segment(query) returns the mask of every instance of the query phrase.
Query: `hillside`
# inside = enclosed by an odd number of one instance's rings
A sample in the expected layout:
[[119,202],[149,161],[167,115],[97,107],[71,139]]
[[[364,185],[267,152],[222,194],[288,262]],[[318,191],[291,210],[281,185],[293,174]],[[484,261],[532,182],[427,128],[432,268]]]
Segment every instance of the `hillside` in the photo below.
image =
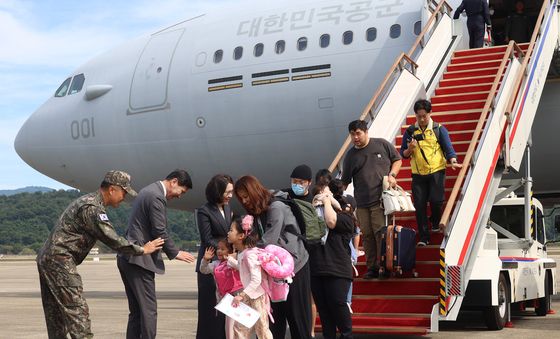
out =
[[8,196],[13,195],[21,193],[25,193],[46,192],[50,192],[54,191],[54,189],[46,187],[36,186],[27,186],[27,187],[10,190],[0,190],[0,197],[1,195]]
[[[70,202],[80,196],[81,192],[74,190],[60,190],[48,192],[22,193],[6,196],[0,196],[0,254],[33,254],[41,247],[58,218]],[[182,211],[168,210],[168,226],[172,238],[178,246],[191,251],[195,249],[199,239],[198,231],[195,225],[192,213]],[[108,208],[108,215],[118,233],[122,235],[126,227],[130,209],[130,203],[122,203],[118,209]],[[109,252],[112,251],[102,244],[98,242],[101,252]]]

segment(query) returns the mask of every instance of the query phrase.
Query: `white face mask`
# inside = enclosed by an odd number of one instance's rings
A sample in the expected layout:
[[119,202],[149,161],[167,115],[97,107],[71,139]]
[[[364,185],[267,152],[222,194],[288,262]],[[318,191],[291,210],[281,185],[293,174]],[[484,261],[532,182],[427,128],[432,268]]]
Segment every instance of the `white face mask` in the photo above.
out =
[[495,12],[494,9],[489,9],[489,12],[490,16],[493,16]]

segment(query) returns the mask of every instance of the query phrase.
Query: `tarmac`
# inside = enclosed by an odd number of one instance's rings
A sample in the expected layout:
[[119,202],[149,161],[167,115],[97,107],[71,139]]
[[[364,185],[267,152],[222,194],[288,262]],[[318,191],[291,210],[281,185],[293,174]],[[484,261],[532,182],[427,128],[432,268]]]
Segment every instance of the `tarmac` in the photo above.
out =
[[[25,260],[3,257],[0,261],[0,339],[29,338],[47,338],[36,265],[32,258]],[[114,257],[110,256],[96,262],[89,259],[79,266],[78,270],[83,279],[85,296],[89,304],[93,331],[96,338],[124,338],[128,313],[127,300]],[[197,323],[197,299],[196,276],[194,265],[176,261],[166,261],[166,274],[156,276],[156,287],[158,298],[158,338],[195,338]],[[560,298],[554,297],[553,306],[559,313],[538,318],[532,311],[513,318],[514,328],[506,328],[501,331],[487,331],[481,319],[481,314],[475,312],[463,314],[457,322],[440,322],[440,332],[428,335],[421,338],[554,338],[560,335]],[[355,335],[356,338],[384,338],[388,336]],[[395,336],[391,338],[416,338],[408,336],[404,337]],[[560,256],[556,256],[556,261],[560,260]]]

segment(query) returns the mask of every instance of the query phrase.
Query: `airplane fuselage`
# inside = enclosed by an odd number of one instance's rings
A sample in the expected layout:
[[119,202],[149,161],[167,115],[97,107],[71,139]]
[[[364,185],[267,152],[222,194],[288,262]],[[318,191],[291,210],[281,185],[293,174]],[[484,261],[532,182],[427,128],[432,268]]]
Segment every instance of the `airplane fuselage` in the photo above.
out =
[[[50,99],[28,120],[18,135],[15,146],[23,159],[36,169],[59,181],[86,191],[95,189],[105,170],[116,168],[131,172],[135,186],[140,187],[162,177],[175,168],[187,168],[195,182],[194,189],[180,205],[186,208],[196,207],[203,201],[205,184],[213,174],[224,172],[236,177],[246,174],[257,175],[267,186],[277,188],[288,186],[290,169],[302,163],[308,164],[315,170],[327,167],[347,134],[346,127],[349,121],[357,118],[398,54],[411,46],[420,30],[422,1],[366,1],[351,3],[341,1],[291,2],[274,9],[233,15],[202,15],[130,42],[79,67],[72,75],[84,74],[85,82],[80,92]],[[107,92],[93,99],[98,88],[110,88]]]

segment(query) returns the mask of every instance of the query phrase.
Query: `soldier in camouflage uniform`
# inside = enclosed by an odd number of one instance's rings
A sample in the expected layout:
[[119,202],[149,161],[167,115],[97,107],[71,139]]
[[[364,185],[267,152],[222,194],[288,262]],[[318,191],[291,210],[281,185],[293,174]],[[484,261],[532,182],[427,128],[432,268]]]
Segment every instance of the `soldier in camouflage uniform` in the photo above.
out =
[[130,175],[121,171],[108,171],[98,191],[82,196],[70,204],[60,217],[44,245],[40,250],[36,260],[38,267],[42,299],[49,338],[67,338],[67,333],[73,338],[93,338],[89,316],[89,310],[86,301],[82,295],[83,289],[81,278],[77,271],[77,265],[81,264],[98,239],[115,251],[133,255],[150,254],[160,249],[163,243],[161,238],[145,243],[143,247],[130,243],[116,233],[106,214],[105,206],[117,207],[124,199],[127,193],[134,197],[137,193],[130,187]]

